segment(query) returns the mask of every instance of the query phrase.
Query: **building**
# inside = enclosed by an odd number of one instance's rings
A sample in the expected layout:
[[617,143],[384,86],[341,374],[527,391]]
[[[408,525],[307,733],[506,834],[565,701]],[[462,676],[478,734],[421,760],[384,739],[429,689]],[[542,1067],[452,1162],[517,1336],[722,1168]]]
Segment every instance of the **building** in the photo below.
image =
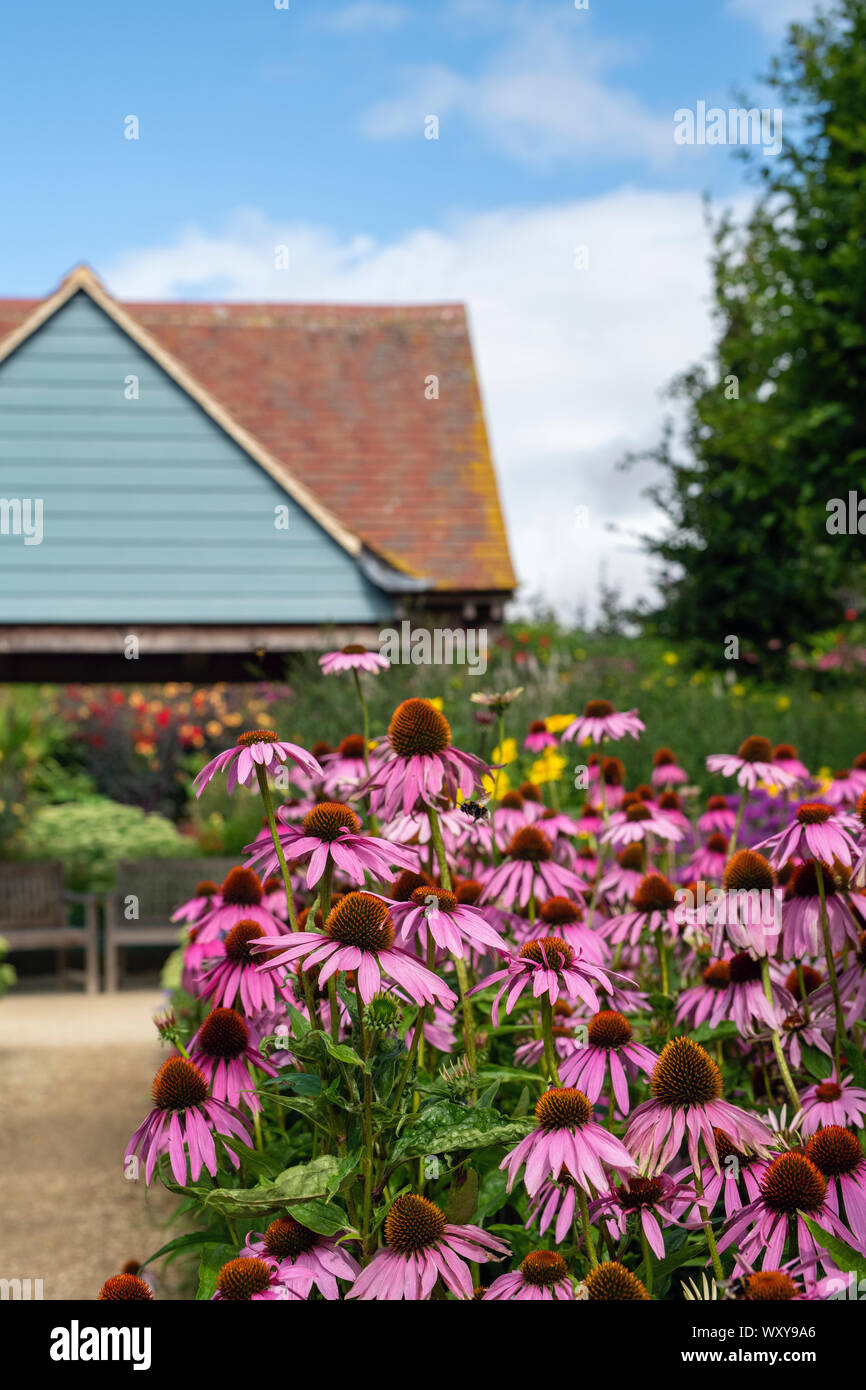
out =
[[120,304],[83,265],[46,300],[0,299],[0,676],[4,679],[124,679],[130,649],[140,656],[135,679],[240,674],[255,652],[264,671],[298,648],[351,641],[374,642],[381,627],[416,613],[448,626],[496,624],[515,585],[463,305],[381,306],[173,303]]

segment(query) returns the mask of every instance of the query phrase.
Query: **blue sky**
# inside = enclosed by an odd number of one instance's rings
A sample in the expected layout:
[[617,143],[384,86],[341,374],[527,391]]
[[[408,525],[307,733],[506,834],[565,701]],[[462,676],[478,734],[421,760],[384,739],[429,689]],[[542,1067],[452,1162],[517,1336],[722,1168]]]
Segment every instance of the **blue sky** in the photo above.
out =
[[[660,417],[659,388],[709,342],[701,191],[736,202],[744,198],[741,168],[725,147],[676,148],[672,136],[673,111],[700,101],[728,108],[742,88],[762,97],[757,81],[789,20],[809,12],[809,0],[590,0],[586,11],[569,0],[291,1],[287,11],[268,0],[150,0],[145,4],[6,0],[0,51],[0,143],[5,197],[0,232],[0,294],[44,294],[80,259],[89,262],[117,295],[143,297],[315,299],[467,299],[519,568],[529,589],[543,589],[561,602],[590,602],[601,566],[632,589],[647,582],[633,544],[612,538],[607,526],[648,521],[637,495],[625,498],[612,468],[618,453],[652,439]],[[560,531],[551,548],[551,508],[570,514],[580,504],[591,508],[589,535]],[[273,268],[276,244],[289,246],[289,273]],[[585,274],[574,271],[573,249],[590,248]],[[439,140],[424,139],[424,120],[438,115]],[[124,119],[138,117],[140,139],[124,139]]]

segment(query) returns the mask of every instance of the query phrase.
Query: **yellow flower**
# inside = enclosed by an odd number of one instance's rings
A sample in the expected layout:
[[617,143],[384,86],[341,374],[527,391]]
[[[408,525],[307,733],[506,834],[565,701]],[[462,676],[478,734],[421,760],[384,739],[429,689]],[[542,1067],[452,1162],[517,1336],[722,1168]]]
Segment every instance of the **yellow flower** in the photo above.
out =
[[537,784],[542,784],[559,780],[568,761],[556,748],[546,748],[530,769],[529,780]]
[[780,695],[776,701],[776,709],[780,711],[785,711],[791,707],[791,701],[789,696],[785,695]]
[[517,744],[515,738],[506,738],[501,747],[494,748],[491,760],[493,763],[506,765],[514,762],[517,756]]
[[674,651],[668,651],[662,654],[662,662],[670,667],[679,664],[679,657]]
[[439,711],[443,711],[443,699],[440,697],[430,697],[426,701]]
[[573,714],[555,714],[546,718],[544,722],[548,732],[555,735],[561,732],[573,722],[576,716]]
[[731,694],[737,697],[741,697],[745,695],[746,691],[745,686],[741,683],[737,682],[731,688]]
[[497,780],[497,774],[485,774],[482,779],[482,783],[485,793],[488,798],[495,794],[500,798],[511,789],[511,783],[506,771],[499,771]]
[[575,659],[579,661],[585,659],[586,655],[585,649],[581,648],[575,648],[573,654]]

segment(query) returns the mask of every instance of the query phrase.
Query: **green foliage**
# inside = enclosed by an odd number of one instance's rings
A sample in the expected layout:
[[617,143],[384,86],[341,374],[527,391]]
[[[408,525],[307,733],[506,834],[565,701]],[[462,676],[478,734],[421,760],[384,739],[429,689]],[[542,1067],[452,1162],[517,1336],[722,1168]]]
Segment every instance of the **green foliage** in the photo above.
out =
[[123,858],[180,857],[190,854],[190,843],[163,817],[102,798],[93,798],[85,802],[40,807],[35,813],[19,847],[21,857],[32,859],[59,859],[63,862],[67,886],[79,890],[99,890],[113,887],[116,861]]
[[785,139],[781,154],[759,165],[762,190],[745,228],[724,214],[715,225],[714,273],[717,338],[711,366],[695,365],[674,383],[671,394],[686,411],[685,457],[681,457],[671,428],[651,456],[663,467],[663,482],[651,494],[669,518],[668,532],[645,543],[665,568],[662,608],[652,616],[658,633],[688,640],[698,652],[717,660],[725,635],[736,634],[766,666],[782,659],[786,646],[836,622],[863,599],[865,571],[862,534],[828,534],[828,502],[862,486],[866,473],[866,259],[863,254],[866,213],[866,125],[862,108],[866,83],[866,5],[863,0],[840,0],[808,26],[795,25],[767,80],[784,115]]

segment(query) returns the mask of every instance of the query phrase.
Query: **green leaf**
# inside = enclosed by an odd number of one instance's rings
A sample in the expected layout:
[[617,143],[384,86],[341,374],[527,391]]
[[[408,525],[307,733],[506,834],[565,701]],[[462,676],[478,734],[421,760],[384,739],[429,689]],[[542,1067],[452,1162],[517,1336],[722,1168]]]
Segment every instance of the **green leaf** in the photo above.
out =
[[449,1223],[460,1225],[470,1223],[476,1212],[479,1192],[479,1180],[477,1172],[470,1167],[455,1174],[450,1190],[446,1210],[446,1216]]
[[364,1061],[354,1049],[348,1045],[334,1043],[329,1034],[323,1032],[321,1036],[327,1051],[334,1059],[342,1062],[347,1065],[357,1066],[366,1069]]
[[341,1207],[326,1201],[313,1200],[307,1202],[286,1204],[286,1211],[306,1228],[328,1237],[353,1229],[346,1213]]
[[[653,1259],[653,1269],[654,1283],[668,1276],[680,1268],[691,1264],[704,1265],[707,1261],[706,1250],[693,1246],[684,1247],[660,1261]],[[645,1264],[643,1261],[635,1274],[642,1282],[646,1283],[647,1273]]]
[[496,1144],[514,1145],[526,1136],[534,1126],[534,1121],[507,1119],[491,1108],[474,1107],[470,1109],[450,1101],[437,1101],[423,1109],[415,1119],[406,1125],[391,1155],[392,1160],[444,1153],[454,1150],[474,1150]]
[[223,1243],[207,1244],[203,1249],[199,1272],[199,1283],[196,1296],[196,1300],[210,1300],[216,1289],[216,1280],[222,1266],[237,1256],[237,1250],[235,1246]]
[[229,1217],[239,1214],[250,1216],[261,1215],[290,1204],[327,1198],[329,1184],[339,1169],[338,1159],[329,1155],[323,1155],[311,1162],[286,1169],[271,1182],[249,1189],[216,1189],[204,1192],[200,1198],[202,1207]]
[[834,1065],[832,1057],[827,1055],[817,1048],[806,1044],[801,1044],[801,1050],[803,1066],[810,1076],[820,1081],[826,1080],[832,1073]]
[[844,1272],[854,1272],[858,1280],[866,1278],[866,1256],[854,1250],[845,1242],[823,1229],[811,1218],[801,1213],[807,1227],[819,1246],[828,1253],[838,1268]]
[[166,1255],[177,1253],[184,1249],[190,1249],[200,1245],[222,1241],[224,1231],[212,1227],[205,1231],[190,1232],[173,1239],[161,1247],[140,1264],[141,1269]]

